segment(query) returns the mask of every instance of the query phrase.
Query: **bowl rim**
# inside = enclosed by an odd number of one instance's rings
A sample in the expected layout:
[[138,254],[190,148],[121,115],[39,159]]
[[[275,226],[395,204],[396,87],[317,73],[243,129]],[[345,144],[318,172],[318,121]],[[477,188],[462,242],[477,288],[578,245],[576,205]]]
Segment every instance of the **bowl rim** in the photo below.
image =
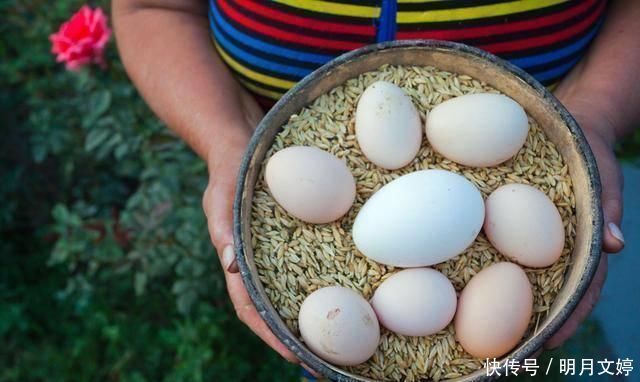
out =
[[[348,52],[328,62],[305,77],[283,95],[267,113],[255,130],[243,156],[237,179],[233,209],[233,236],[236,259],[243,282],[253,303],[260,315],[274,335],[288,347],[302,362],[331,380],[338,381],[359,381],[327,366],[313,353],[305,347],[293,346],[299,340],[280,319],[269,315],[267,307],[271,304],[269,300],[262,298],[259,289],[261,284],[257,277],[253,275],[244,250],[241,215],[246,177],[254,154],[265,132],[269,127],[281,107],[289,102],[300,91],[341,65],[360,57],[391,49],[424,49],[463,53],[486,61],[514,75],[532,88],[539,97],[553,107],[570,131],[575,140],[578,152],[587,169],[588,181],[591,190],[590,207],[592,211],[594,231],[590,243],[590,249],[584,272],[577,284],[576,289],[554,319],[536,335],[530,338],[526,345],[510,359],[531,357],[566,322],[586,292],[595,274],[601,255],[603,216],[601,208],[601,183],[595,158],[583,132],[571,114],[549,90],[532,76],[513,64],[481,49],[450,41],[421,39],[423,40],[397,40],[368,45]],[[480,376],[477,380],[485,380],[489,378]],[[503,361],[500,366],[503,372],[505,366]]]

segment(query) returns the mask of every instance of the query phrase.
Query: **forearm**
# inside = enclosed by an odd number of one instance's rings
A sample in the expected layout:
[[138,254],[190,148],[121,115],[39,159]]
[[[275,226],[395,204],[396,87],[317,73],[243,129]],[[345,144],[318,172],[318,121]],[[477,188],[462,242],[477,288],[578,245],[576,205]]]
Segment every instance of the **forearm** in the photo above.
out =
[[611,142],[628,133],[640,123],[640,47],[637,40],[640,35],[640,0],[618,0],[612,2],[604,24],[584,59],[580,63],[560,85],[557,91],[559,97],[569,109],[589,110],[592,115],[581,117],[590,118],[596,115],[603,123],[593,124],[605,138]]
[[160,118],[179,135],[202,157],[206,157],[214,141],[224,145],[225,140],[233,140],[238,134],[232,130],[245,123],[242,108],[242,93],[237,83],[219,58],[211,42],[206,15],[206,2],[197,0],[150,1],[114,0],[112,7],[115,32],[121,57],[129,75],[149,105]]

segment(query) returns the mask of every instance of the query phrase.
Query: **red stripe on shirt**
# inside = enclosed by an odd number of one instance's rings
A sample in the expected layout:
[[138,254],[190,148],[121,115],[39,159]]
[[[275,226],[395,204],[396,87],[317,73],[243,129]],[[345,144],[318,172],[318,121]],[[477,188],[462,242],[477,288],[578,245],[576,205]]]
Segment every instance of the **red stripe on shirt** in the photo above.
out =
[[228,17],[244,27],[258,33],[272,37],[272,38],[299,44],[312,46],[318,48],[344,50],[352,50],[363,46],[364,44],[357,42],[344,41],[324,39],[310,36],[305,36],[298,33],[293,33],[275,28],[264,24],[250,18],[238,12],[229,5],[227,1],[221,0],[218,3],[220,8]]
[[300,16],[293,13],[289,13],[273,8],[266,7],[256,1],[250,1],[251,6],[246,8],[249,11],[258,15],[277,21],[295,26],[323,32],[349,34],[367,36],[375,36],[375,28],[373,24],[369,25],[342,24]]
[[499,54],[521,50],[529,49],[548,45],[552,45],[580,34],[584,32],[595,24],[604,9],[604,3],[601,3],[596,12],[594,12],[589,16],[568,28],[558,31],[552,34],[520,40],[489,44],[476,46],[494,54]]
[[[448,30],[428,29],[420,31],[397,31],[397,39],[404,39],[429,38],[441,40],[459,40],[478,37],[519,32],[534,29],[546,27],[563,22],[585,11],[594,4],[597,0],[581,1],[578,5],[567,9],[559,13],[543,16],[528,20],[516,21],[503,24],[482,26]],[[402,24],[398,24],[399,28],[402,28]]]

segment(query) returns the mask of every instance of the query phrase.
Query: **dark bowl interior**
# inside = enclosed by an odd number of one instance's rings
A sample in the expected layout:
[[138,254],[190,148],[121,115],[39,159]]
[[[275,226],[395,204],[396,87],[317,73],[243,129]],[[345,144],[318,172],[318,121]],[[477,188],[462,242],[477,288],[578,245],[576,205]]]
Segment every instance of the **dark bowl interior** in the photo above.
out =
[[[537,332],[504,357],[521,361],[531,357],[566,320],[586,290],[595,272],[600,256],[602,224],[599,175],[592,153],[576,121],[551,93],[532,77],[516,67],[486,52],[462,44],[440,41],[419,40],[415,41],[398,41],[367,46],[339,57],[310,74],[282,97],[260,123],[253,136],[240,168],[234,204],[234,235],[235,249],[242,278],[259,313],[276,336],[307,365],[334,381],[372,381],[367,378],[352,374],[317,357],[288,329],[271,304],[258,277],[258,273],[254,263],[249,221],[254,188],[262,162],[276,135],[292,115],[329,90],[362,73],[374,70],[384,64],[407,65],[430,65],[444,70],[468,75],[485,82],[519,102],[536,121],[558,148],[567,163],[572,178],[576,203],[577,222],[575,244],[570,266],[565,277],[565,284],[557,296],[546,319],[540,323]],[[487,379],[485,370],[481,370],[455,380],[462,381],[477,381]]]

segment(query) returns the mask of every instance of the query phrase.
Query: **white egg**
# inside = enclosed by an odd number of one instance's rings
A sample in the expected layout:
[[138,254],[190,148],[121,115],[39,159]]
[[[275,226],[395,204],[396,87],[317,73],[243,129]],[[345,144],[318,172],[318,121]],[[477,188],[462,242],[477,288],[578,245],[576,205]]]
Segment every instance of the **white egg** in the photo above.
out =
[[299,311],[298,322],[301,335],[309,349],[323,359],[336,365],[348,366],[363,363],[375,353],[380,337],[380,328],[375,313],[369,303],[360,295],[351,289],[339,286],[331,286],[322,288],[310,294],[304,301]]
[[428,115],[425,128],[428,141],[436,151],[448,159],[464,165],[475,167],[487,167],[499,164],[513,157],[525,143],[529,128],[527,116],[523,108],[514,100],[504,95],[488,93],[481,93],[461,96],[446,101],[433,108]]
[[406,165],[414,159],[421,145],[422,133],[420,118],[417,110],[410,99],[401,88],[391,83],[383,81],[379,81],[370,85],[363,93],[358,101],[355,118],[356,138],[363,153],[371,162],[385,169],[397,169]]
[[387,279],[377,288],[371,301],[373,307],[382,326],[398,334],[409,336],[424,336],[434,334],[445,328],[452,320],[455,314],[457,301],[456,292],[452,284],[441,272],[428,268],[416,268],[403,270],[393,275]]
[[482,227],[484,216],[484,205],[482,197],[477,188],[463,176],[444,170],[424,170],[411,173],[398,178],[384,186],[371,197],[360,210],[353,225],[353,240],[358,250],[366,256],[379,263],[401,267],[416,267],[432,265],[445,261],[463,252],[474,240]]

